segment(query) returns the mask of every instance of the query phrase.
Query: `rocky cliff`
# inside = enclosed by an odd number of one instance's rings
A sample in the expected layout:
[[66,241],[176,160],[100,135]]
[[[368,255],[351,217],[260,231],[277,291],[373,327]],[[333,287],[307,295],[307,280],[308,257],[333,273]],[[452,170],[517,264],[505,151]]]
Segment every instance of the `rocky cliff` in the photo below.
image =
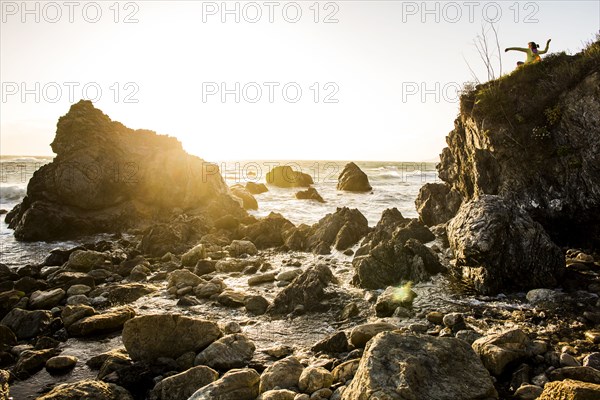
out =
[[[243,211],[231,198],[217,166],[185,152],[177,139],[147,130],[133,130],[111,119],[89,101],[82,101],[71,107],[68,113],[59,119],[55,138],[51,146],[56,155],[52,162],[40,168],[29,181],[25,200],[7,215],[7,221],[19,240],[48,240],[100,232],[119,232],[132,227],[143,227],[152,222],[167,220],[180,213],[203,214],[207,217],[218,217],[227,213],[242,215]],[[221,206],[213,207],[218,201]]]
[[417,204],[422,220],[429,224],[444,223],[458,211],[457,192],[464,203],[483,194],[498,195],[527,211],[550,235],[558,245],[597,246],[600,240],[600,42],[594,42],[578,55],[570,56],[563,53],[548,56],[543,62],[521,68],[502,78],[477,87],[462,96],[459,115],[455,122],[454,130],[447,136],[447,147],[442,151],[438,172],[444,183],[428,185],[422,189]]

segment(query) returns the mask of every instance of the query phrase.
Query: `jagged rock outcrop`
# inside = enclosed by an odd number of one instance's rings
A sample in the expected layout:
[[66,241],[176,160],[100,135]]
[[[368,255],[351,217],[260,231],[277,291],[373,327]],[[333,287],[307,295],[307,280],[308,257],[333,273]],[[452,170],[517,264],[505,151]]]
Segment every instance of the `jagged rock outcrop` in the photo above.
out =
[[553,286],[557,284],[564,269],[564,257],[559,247],[555,245],[540,224],[536,222],[522,209],[499,196],[483,195],[462,205],[458,213],[448,224],[448,237],[450,245],[456,259],[453,267],[457,275],[468,281],[481,293],[492,294],[508,290],[524,290],[533,288]]
[[241,200],[242,204],[241,204],[244,209],[249,210],[254,210],[258,209],[258,202],[250,191],[240,184],[237,184],[230,187],[231,192],[233,196]]
[[517,204],[541,224],[555,242],[562,245],[581,246],[597,246],[600,242],[600,119],[600,74],[598,70],[600,42],[596,42],[581,53],[574,56],[559,54],[547,57],[544,62],[516,70],[511,75],[478,87],[473,91],[462,96],[459,116],[456,120],[454,129],[446,139],[448,146],[443,151],[437,169],[447,188],[424,186],[418,204],[422,219],[440,223],[446,220],[457,202],[454,192],[458,192],[465,202],[483,194],[498,195]]
[[275,167],[267,173],[266,178],[267,185],[268,184],[284,188],[303,187],[308,187],[314,183],[312,177],[309,175],[300,171],[293,170],[290,166],[285,165]]
[[314,200],[321,203],[324,203],[325,201],[315,188],[311,187],[310,187],[306,190],[297,192],[295,196],[296,196],[297,199],[308,200]]
[[243,214],[236,201],[232,203],[217,166],[185,152],[177,139],[147,130],[133,130],[111,119],[89,101],[82,100],[71,107],[68,113],[59,119],[55,138],[51,146],[56,155],[52,162],[41,167],[29,181],[26,198],[7,215],[6,220],[15,231],[15,237],[20,240],[47,240],[101,232],[120,232],[132,227],[143,227],[157,219],[167,220],[172,216],[184,212],[207,213],[227,207],[226,213]]
[[415,202],[416,207],[422,221],[428,226],[432,226],[444,223],[451,219],[457,212],[462,202],[462,197],[459,192],[452,188],[448,185],[443,183],[426,183],[420,190]]
[[373,190],[370,184],[367,175],[353,162],[349,162],[344,168],[338,179],[337,189],[342,190],[356,192],[367,192]]

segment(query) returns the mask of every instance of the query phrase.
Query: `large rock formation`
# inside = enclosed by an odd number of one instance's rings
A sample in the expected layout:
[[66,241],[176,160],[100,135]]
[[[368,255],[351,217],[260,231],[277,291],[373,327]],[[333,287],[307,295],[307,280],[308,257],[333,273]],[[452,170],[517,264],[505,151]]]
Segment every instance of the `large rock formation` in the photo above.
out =
[[[448,147],[443,150],[437,169],[447,188],[442,190],[437,186],[424,186],[417,203],[421,216],[426,223],[439,223],[450,218],[451,214],[444,211],[435,216],[438,209],[456,210],[456,191],[466,202],[482,194],[498,195],[514,202],[542,225],[556,243],[563,245],[598,245],[600,241],[600,118],[600,74],[597,70],[600,42],[596,42],[580,54],[573,56],[561,54],[548,57],[541,63],[517,70],[508,76],[481,86],[461,97],[460,116],[456,119],[454,129],[446,139]],[[445,202],[448,207],[440,207]]]
[[338,179],[337,189],[342,190],[356,192],[367,192],[373,190],[369,182],[367,175],[354,163],[350,161],[344,168]]
[[396,332],[383,332],[372,339],[363,355],[354,377],[342,395],[342,400],[389,399],[481,400],[498,398],[491,377],[468,344],[460,339],[409,335]]
[[507,290],[522,290],[556,285],[564,268],[564,257],[561,250],[551,240],[540,224],[532,220],[526,212],[499,196],[483,195],[479,198],[472,200],[463,205],[456,216],[448,224],[448,238],[456,260],[454,266],[459,276],[468,281],[481,293],[492,294]]
[[275,167],[266,174],[266,182],[271,185],[285,188],[302,187],[308,187],[314,183],[312,177],[309,175],[300,171],[293,170],[289,165]]
[[167,219],[172,215],[184,212],[206,212],[214,202],[221,208],[229,207],[228,213],[243,214],[236,202],[222,200],[229,199],[228,190],[216,166],[186,153],[177,139],[147,130],[132,130],[120,123],[112,120],[89,101],[81,101],[71,107],[68,113],[59,119],[55,138],[51,146],[56,155],[52,162],[41,167],[30,179],[25,199],[7,215],[6,220],[15,231],[15,237],[20,240],[47,240],[100,232],[119,232],[131,227],[144,226],[158,218]]

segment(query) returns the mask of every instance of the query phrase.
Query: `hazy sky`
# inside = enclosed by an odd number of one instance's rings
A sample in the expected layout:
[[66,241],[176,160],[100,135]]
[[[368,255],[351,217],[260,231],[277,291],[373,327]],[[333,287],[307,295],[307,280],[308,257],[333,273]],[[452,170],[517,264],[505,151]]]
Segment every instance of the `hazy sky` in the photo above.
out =
[[[578,52],[600,29],[599,1],[404,2],[400,1],[274,1],[240,2],[166,1],[28,2],[25,10],[22,1],[1,1],[0,62],[2,93],[0,116],[1,154],[52,155],[49,144],[54,136],[58,117],[67,113],[70,104],[88,96],[110,117],[132,128],[147,128],[179,138],[187,151],[210,160],[243,159],[317,159],[419,161],[436,158],[457,114],[456,89],[472,79],[465,58],[482,81],[486,79],[485,71],[472,42],[487,20],[496,21],[501,48],[525,45],[532,40],[543,46],[552,37],[550,51]],[[501,51],[504,72],[510,72],[525,54]],[[499,60],[492,32],[490,36],[495,66]]]

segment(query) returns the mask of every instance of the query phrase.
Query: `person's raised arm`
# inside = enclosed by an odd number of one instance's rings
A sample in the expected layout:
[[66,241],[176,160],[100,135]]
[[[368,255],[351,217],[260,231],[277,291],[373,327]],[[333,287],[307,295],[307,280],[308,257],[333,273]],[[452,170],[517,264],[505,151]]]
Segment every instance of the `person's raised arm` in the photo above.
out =
[[538,54],[546,54],[549,48],[549,45],[551,41],[551,40],[550,38],[547,42],[545,49],[543,51],[539,51]]
[[524,52],[528,52],[528,50],[527,48],[511,47],[510,47],[505,49],[505,52],[507,52],[511,50]]

